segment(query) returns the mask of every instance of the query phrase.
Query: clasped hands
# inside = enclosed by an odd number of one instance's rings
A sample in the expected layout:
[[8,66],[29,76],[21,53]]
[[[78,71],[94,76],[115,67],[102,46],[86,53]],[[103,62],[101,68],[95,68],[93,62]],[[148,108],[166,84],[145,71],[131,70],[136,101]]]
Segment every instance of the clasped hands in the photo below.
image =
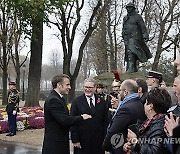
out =
[[83,118],[83,120],[86,120],[92,118],[92,116],[87,114],[83,114],[81,115]]
[[76,148],[82,149],[81,148],[80,142],[76,142],[78,143],[73,143],[73,146]]
[[110,94],[111,100],[112,109],[113,108],[117,109],[115,108],[117,108],[119,103],[119,99],[118,99],[115,97],[111,95]]
[[126,142],[123,146],[123,150],[127,153],[125,154],[130,154],[131,152],[131,147],[136,144],[138,140],[137,141],[137,136],[134,132],[129,129],[128,130],[128,139],[127,137],[128,142]]
[[172,112],[170,112],[168,117],[168,115],[165,116],[165,120],[164,131],[165,131],[167,136],[169,137],[173,135],[173,129],[179,125],[179,117],[174,117]]

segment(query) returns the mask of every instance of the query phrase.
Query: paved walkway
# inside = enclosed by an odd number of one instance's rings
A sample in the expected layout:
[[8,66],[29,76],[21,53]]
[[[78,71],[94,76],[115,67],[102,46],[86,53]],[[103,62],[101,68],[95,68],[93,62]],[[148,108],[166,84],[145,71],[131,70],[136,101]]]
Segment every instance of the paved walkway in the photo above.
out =
[[[4,141],[0,140],[0,154],[42,154],[42,147],[40,146],[32,146],[27,144],[12,142]],[[70,154],[74,154],[73,153],[71,148]]]
[[20,143],[10,142],[0,140],[0,154],[40,154],[42,153],[41,150],[42,147],[40,146],[31,146],[27,144]]

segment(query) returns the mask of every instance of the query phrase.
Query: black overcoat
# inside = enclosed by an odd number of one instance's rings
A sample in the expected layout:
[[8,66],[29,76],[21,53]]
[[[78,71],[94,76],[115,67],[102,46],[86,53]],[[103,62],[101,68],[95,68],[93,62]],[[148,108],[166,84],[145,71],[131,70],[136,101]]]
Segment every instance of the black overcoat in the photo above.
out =
[[108,122],[108,107],[107,102],[105,102],[102,98],[98,97],[95,94],[95,108],[96,110],[94,114],[92,112],[89,106],[85,95],[83,94],[73,100],[71,108],[71,115],[73,116],[77,116],[83,114],[91,114],[93,119],[89,119],[85,121],[80,122],[78,125],[72,127],[71,130],[71,134],[72,142],[75,143],[80,142],[82,148],[80,149],[74,148],[74,154],[103,154],[105,153],[103,149],[102,148],[102,144],[106,133]]
[[123,134],[124,141],[122,139],[122,144],[125,140],[126,140],[128,127],[129,126],[133,124],[136,124],[137,120],[141,120],[142,121],[146,119],[145,113],[144,112],[144,108],[139,98],[133,98],[123,105],[121,106],[123,107],[119,108],[116,114],[112,119],[109,126],[108,127],[107,133],[105,139],[103,143],[103,148],[107,151],[112,151],[112,154],[123,154],[122,146],[123,144],[120,145],[116,147],[115,145],[114,149],[111,143],[112,143],[112,136],[116,135],[114,134],[119,134],[119,135]]
[[70,126],[79,122],[79,121],[83,121],[83,119],[81,116],[71,117],[69,116],[69,112],[65,102],[64,98],[61,98],[59,94],[54,90],[52,90],[45,102],[44,108],[45,124],[45,130],[43,146],[42,153],[45,154],[69,154],[69,132]]

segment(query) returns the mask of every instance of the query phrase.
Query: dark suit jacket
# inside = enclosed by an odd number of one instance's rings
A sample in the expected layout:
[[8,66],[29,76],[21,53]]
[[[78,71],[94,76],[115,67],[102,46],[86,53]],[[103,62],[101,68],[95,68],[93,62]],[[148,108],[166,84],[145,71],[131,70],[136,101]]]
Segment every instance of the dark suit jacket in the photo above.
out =
[[124,141],[125,140],[127,136],[127,132],[128,126],[129,126],[136,123],[138,119],[141,120],[145,120],[144,108],[139,98],[135,98],[130,100],[119,108],[116,114],[112,119],[109,126],[108,127],[107,133],[105,139],[103,143],[103,148],[107,151],[112,151],[113,154],[119,153],[119,154],[123,153],[122,148],[122,146],[116,149],[113,149],[112,146],[111,141],[111,137],[116,134],[120,134],[122,133],[124,137]]
[[45,130],[43,146],[42,153],[45,154],[69,154],[69,132],[70,126],[74,124],[80,122],[78,121],[83,121],[83,119],[81,116],[71,117],[69,116],[69,112],[65,102],[64,98],[61,98],[59,94],[54,90],[52,90],[45,102],[44,108],[45,124]]
[[78,125],[72,127],[71,130],[71,134],[72,142],[75,143],[80,142],[82,149],[80,149],[74,148],[74,154],[104,154],[104,152],[102,148],[102,144],[104,139],[108,123],[108,109],[107,104],[102,98],[98,97],[95,95],[96,104],[95,106],[96,110],[94,114],[93,115],[89,106],[86,98],[84,94],[73,100],[71,108],[71,115],[73,116],[77,116],[83,114],[91,114],[93,119],[89,119],[85,121],[80,122]]

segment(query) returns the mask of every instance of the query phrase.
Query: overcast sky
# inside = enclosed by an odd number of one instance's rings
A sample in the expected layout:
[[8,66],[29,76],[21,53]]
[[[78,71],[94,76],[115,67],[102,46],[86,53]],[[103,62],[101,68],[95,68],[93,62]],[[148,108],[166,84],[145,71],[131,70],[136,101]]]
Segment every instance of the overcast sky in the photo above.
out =
[[61,48],[61,44],[60,40],[57,39],[56,36],[52,35],[55,33],[56,33],[56,32],[55,28],[50,28],[44,25],[44,34],[43,38],[44,36],[43,41],[43,54],[42,63],[44,64],[48,64],[50,60],[51,53],[53,50],[57,50],[59,51],[63,50]]
[[[57,32],[56,28],[55,27],[51,28],[50,28],[45,25],[44,24],[44,28],[43,33],[44,33],[43,40],[43,52],[42,63],[45,64],[49,64],[52,51],[54,50],[58,50],[59,52],[61,51],[61,47],[60,40],[57,39],[53,34]],[[20,54],[24,55],[28,54],[27,53],[30,49],[30,42],[27,38],[26,43],[26,47],[23,48]],[[30,55],[29,56],[30,58]]]

